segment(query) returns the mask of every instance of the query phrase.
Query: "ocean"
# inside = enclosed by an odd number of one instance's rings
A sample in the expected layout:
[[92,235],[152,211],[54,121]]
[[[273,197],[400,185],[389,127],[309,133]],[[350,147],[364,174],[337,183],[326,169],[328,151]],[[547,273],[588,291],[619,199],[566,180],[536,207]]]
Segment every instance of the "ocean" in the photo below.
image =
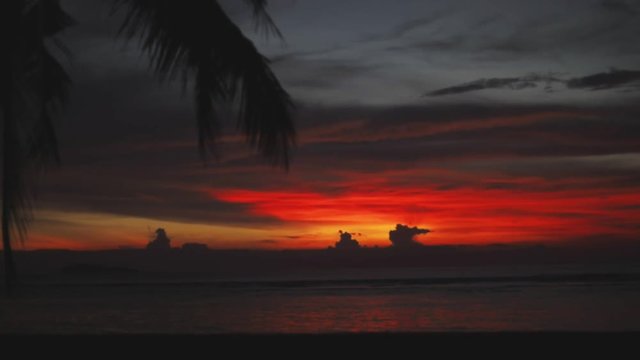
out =
[[640,271],[636,268],[591,267],[587,269],[555,266],[500,269],[456,268],[424,269],[408,269],[392,272],[349,271],[323,274],[291,274],[272,278],[217,279],[201,274],[175,276],[168,274],[142,275],[134,277],[54,277],[27,279],[13,298],[0,297],[0,333],[94,334],[135,333],[200,334],[235,333],[291,333],[501,331],[640,331]]

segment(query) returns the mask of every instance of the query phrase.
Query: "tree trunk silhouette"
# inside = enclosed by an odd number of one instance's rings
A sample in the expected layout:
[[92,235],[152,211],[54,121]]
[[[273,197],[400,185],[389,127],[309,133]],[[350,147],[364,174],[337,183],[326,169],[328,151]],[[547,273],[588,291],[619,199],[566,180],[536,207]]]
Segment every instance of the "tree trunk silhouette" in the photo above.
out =
[[10,295],[17,281],[17,272],[15,266],[11,244],[11,220],[12,198],[12,178],[14,158],[14,150],[15,120],[12,113],[12,89],[11,73],[5,70],[5,87],[3,96],[4,100],[3,129],[2,152],[3,156],[2,189],[2,236],[5,278],[6,288]]
[[12,219],[15,196],[14,190],[17,175],[15,171],[16,142],[19,140],[13,137],[17,135],[15,100],[15,73],[17,42],[15,34],[18,29],[20,10],[23,4],[21,0],[3,0],[0,12],[0,21],[2,25],[1,44],[3,54],[0,60],[0,82],[1,86],[0,93],[0,101],[2,122],[2,220],[1,218],[5,285],[7,291],[10,295],[15,286],[17,277],[11,242]]

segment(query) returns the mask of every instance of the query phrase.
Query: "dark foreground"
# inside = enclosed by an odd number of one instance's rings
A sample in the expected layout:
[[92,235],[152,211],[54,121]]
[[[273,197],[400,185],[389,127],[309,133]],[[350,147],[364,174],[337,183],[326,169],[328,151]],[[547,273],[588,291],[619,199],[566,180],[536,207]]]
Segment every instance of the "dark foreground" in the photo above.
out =
[[0,333],[39,334],[192,334],[372,333],[571,331],[609,332],[640,331],[640,277],[636,274],[549,274],[532,276],[441,277],[431,278],[358,280],[238,281],[164,281],[160,279],[130,282],[122,280],[80,281],[24,284],[14,297],[0,299]]
[[42,356],[42,349],[46,348],[48,353],[64,354],[65,358],[76,356],[84,359],[89,354],[98,352],[104,357],[122,357],[122,354],[158,355],[162,357],[183,358],[191,354],[195,357],[266,357],[275,356],[279,359],[285,357],[302,358],[335,357],[337,353],[341,356],[403,359],[404,358],[452,356],[463,358],[483,356],[513,358],[537,358],[562,357],[573,358],[585,356],[600,358],[624,358],[635,352],[640,335],[636,332],[478,332],[448,333],[431,332],[427,333],[385,333],[293,334],[157,335],[102,335],[98,336],[84,335],[63,336],[21,335],[2,335],[3,347],[6,351],[16,350],[23,356],[35,355]]
[[[468,333],[609,332],[640,331],[640,268],[636,262],[606,262],[581,254],[582,263],[571,262],[568,253],[562,256],[544,249],[499,249],[470,250],[464,249],[425,249],[423,253],[397,254],[383,250],[348,254],[324,252],[218,252],[153,254],[140,251],[91,252],[40,252],[19,254],[22,284],[13,297],[0,296],[0,334],[143,334],[170,335],[251,334],[265,336],[280,334],[308,334],[314,339],[315,334],[365,334],[378,333],[393,337],[408,334]],[[449,260],[477,259],[473,266],[440,266],[428,260],[451,254]],[[548,263],[527,264],[536,254]],[[489,251],[481,257],[478,251]]]

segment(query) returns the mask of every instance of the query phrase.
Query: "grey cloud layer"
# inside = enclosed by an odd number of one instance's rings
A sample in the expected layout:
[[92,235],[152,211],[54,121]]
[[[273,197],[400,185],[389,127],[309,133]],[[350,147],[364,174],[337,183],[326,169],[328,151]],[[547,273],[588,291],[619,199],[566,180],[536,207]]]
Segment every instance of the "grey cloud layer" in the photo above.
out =
[[[301,184],[318,191],[334,192],[349,173],[358,173],[374,181],[393,171],[410,174],[388,180],[420,186],[519,186],[508,183],[484,183],[483,174],[560,179],[573,176],[598,180],[609,186],[632,186],[638,183],[638,165],[632,161],[640,152],[640,108],[636,99],[625,99],[614,105],[607,102],[568,104],[558,95],[556,105],[517,97],[521,92],[511,91],[498,101],[439,103],[419,96],[428,88],[433,93],[459,93],[488,88],[525,89],[553,84],[578,89],[619,88],[638,83],[638,70],[595,73],[612,65],[627,69],[639,50],[636,1],[573,1],[575,12],[560,11],[558,5],[529,2],[504,2],[503,14],[481,2],[422,1],[320,2],[313,0],[279,6],[273,14],[290,45],[260,43],[276,60],[273,66],[298,102],[299,147],[295,150],[292,172],[275,171],[250,152],[241,139],[233,137],[234,119],[225,122],[220,161],[204,165],[197,157],[195,122],[189,97],[184,97],[178,84],[159,84],[152,79],[134,47],[114,44],[112,27],[92,22],[90,2],[74,1],[81,24],[65,39],[75,55],[73,67],[74,87],[67,119],[59,126],[63,167],[43,178],[40,205],[45,208],[101,212],[203,223],[247,224],[266,227],[279,222],[249,213],[248,207],[211,200],[202,190],[234,187],[248,189],[295,188]],[[569,75],[547,75],[509,76],[523,73],[525,68],[568,71]],[[346,7],[369,6],[388,11],[370,15],[345,11]],[[435,168],[465,173],[470,177],[438,179]],[[322,5],[325,17],[312,20],[313,8]],[[551,49],[564,61],[548,60]],[[356,15],[368,22],[350,25]],[[463,83],[484,76],[486,81]],[[324,20],[326,32],[317,26]],[[336,37],[347,32],[349,39]],[[460,82],[463,86],[445,88]],[[620,63],[608,62],[615,57]]]
[[[416,103],[423,88],[438,89],[452,83],[461,83],[470,78],[504,79],[525,69],[533,71],[539,69],[564,74],[567,79],[613,67],[632,68],[640,62],[640,43],[635,39],[640,30],[640,13],[637,1],[519,1],[443,1],[423,2],[406,0],[398,2],[385,1],[344,3],[336,1],[323,2],[321,11],[314,1],[298,1],[295,6],[279,9],[274,15],[279,19],[285,34],[291,33],[291,40],[285,50],[278,44],[261,45],[273,59],[287,58],[287,67],[276,68],[288,85],[304,84],[297,93],[304,101],[338,104],[358,103],[381,105]],[[327,62],[347,64],[352,71],[348,73],[324,71]],[[499,100],[528,102],[530,98],[513,92],[498,95]],[[347,11],[358,7],[371,9],[366,14]],[[573,96],[555,95],[562,100],[576,100]],[[526,81],[511,86],[530,86]]]

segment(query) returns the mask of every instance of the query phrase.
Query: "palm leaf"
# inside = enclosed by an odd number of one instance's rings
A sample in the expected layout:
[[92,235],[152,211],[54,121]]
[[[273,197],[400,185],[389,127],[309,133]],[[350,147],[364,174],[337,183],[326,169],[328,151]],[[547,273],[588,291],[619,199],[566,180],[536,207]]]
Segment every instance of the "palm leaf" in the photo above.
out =
[[9,70],[12,76],[3,78],[3,88],[8,89],[0,103],[3,109],[3,209],[6,213],[3,218],[9,228],[18,232],[21,236],[25,234],[31,215],[31,203],[33,196],[33,181],[40,170],[49,163],[58,163],[58,154],[54,123],[67,97],[70,80],[64,69],[51,54],[47,47],[47,41],[72,24],[72,20],[61,8],[58,0],[39,0],[37,1],[15,1],[19,15],[13,19],[15,28],[12,34],[5,34],[10,45],[7,52],[7,62],[3,64],[3,71]]
[[277,37],[282,38],[282,35],[278,28],[267,11],[268,1],[266,0],[244,0],[247,4],[253,7],[253,14],[255,21],[256,27],[258,30],[261,28],[267,33],[271,33],[276,35]]
[[[239,106],[238,127],[245,135],[249,143],[274,163],[288,167],[290,146],[294,144],[295,133],[291,112],[294,104],[269,67],[269,61],[259,53],[253,44],[229,18],[215,0],[196,0],[185,2],[166,0],[114,0],[114,10],[124,8],[126,12],[120,31],[121,35],[128,39],[139,38],[143,50],[149,55],[151,67],[160,79],[172,79],[180,75],[185,85],[193,81],[199,136],[199,148],[202,155],[215,151],[214,142],[218,134],[219,119],[215,109],[215,101],[237,100]],[[266,1],[247,1],[253,7],[254,13],[262,22],[275,27],[265,10]]]

